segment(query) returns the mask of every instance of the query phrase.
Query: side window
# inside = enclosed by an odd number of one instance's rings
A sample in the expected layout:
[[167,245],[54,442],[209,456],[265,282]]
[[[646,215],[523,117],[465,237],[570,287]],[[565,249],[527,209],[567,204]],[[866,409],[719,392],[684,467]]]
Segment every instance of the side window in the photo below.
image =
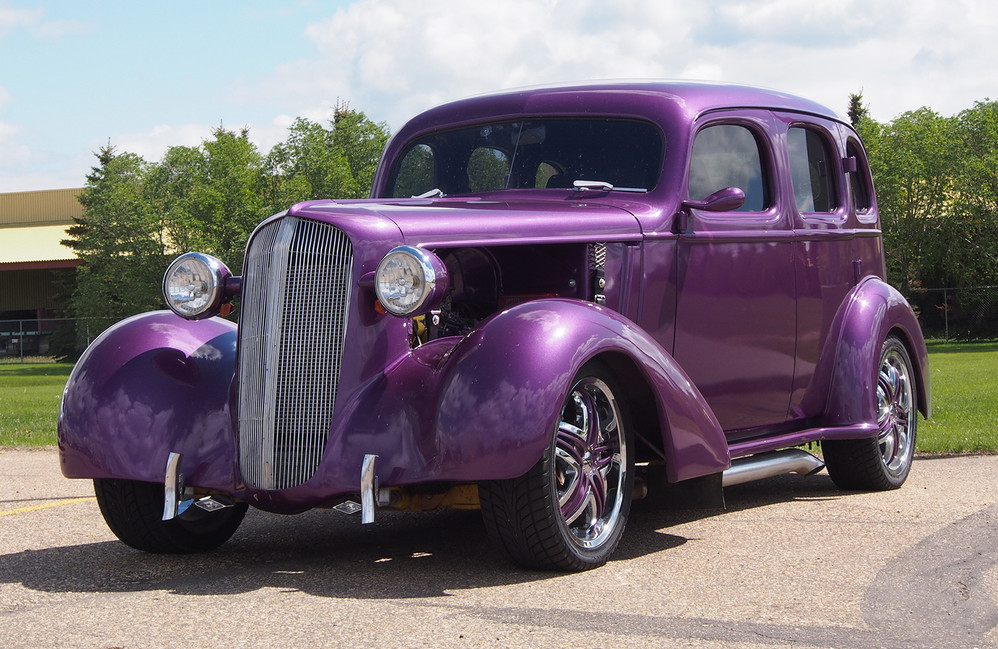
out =
[[868,213],[872,207],[872,193],[869,178],[869,174],[865,156],[859,146],[851,140],[847,146],[847,156],[851,157],[856,159],[856,171],[849,174],[850,182],[850,189],[854,206],[857,213],[862,214]]
[[793,187],[798,211],[804,213],[827,213],[834,212],[838,206],[832,174],[835,167],[826,141],[816,129],[800,127],[790,127],[787,136],[787,143]]
[[477,192],[499,190],[506,188],[510,169],[510,160],[506,153],[498,149],[490,147],[481,147],[474,150],[471,155],[468,164],[467,172],[469,187],[472,192]]
[[690,165],[689,192],[691,200],[703,200],[718,190],[733,186],[741,188],[746,193],[746,201],[738,211],[760,212],[769,207],[768,183],[764,175],[762,157],[757,139],[749,128],[738,125],[717,125],[705,128],[698,133],[695,140]]
[[392,197],[399,198],[406,198],[420,195],[434,188],[434,172],[435,162],[433,150],[427,144],[419,144],[408,151],[399,165],[392,192]]

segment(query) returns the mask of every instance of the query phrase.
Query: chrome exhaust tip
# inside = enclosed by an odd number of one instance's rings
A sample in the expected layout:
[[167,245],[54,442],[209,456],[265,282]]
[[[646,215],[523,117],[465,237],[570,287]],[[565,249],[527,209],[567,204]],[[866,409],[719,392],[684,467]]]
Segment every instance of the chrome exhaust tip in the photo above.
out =
[[789,473],[796,473],[802,475],[811,475],[823,469],[825,465],[821,460],[811,454],[799,449],[787,449],[778,451],[769,452],[733,460],[730,468],[723,472],[722,485],[726,487]]

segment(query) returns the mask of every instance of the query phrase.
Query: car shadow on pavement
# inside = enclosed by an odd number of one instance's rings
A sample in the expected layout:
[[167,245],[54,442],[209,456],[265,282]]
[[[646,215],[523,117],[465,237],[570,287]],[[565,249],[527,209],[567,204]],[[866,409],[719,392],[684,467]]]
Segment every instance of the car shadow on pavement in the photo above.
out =
[[[268,587],[326,597],[393,599],[440,597],[449,591],[521,583],[558,577],[560,573],[524,570],[510,563],[488,540],[477,511],[446,511],[423,514],[380,513],[374,525],[359,525],[359,519],[328,510],[314,510],[295,516],[279,516],[251,510],[233,539],[212,553],[192,555],[158,555],[138,552],[116,541],[70,545],[0,555],[0,583],[20,583],[30,589],[49,592],[130,592],[156,590],[195,595],[238,594]],[[668,528],[697,518],[722,514],[722,510],[674,511],[651,506],[644,501],[637,501],[613,561],[640,557],[682,545],[687,539],[667,532]],[[836,492],[829,481],[817,478],[747,488],[729,489],[728,511],[805,498],[831,497]]]

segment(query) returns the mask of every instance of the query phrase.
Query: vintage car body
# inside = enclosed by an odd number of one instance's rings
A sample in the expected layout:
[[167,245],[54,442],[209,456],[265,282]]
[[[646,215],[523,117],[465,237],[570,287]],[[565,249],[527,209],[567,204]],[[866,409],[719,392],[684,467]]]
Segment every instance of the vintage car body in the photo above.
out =
[[[821,461],[793,447],[819,441],[832,478],[846,488],[886,489],[901,486],[910,468],[918,411],[930,416],[930,388],[925,346],[915,317],[903,297],[886,283],[878,215],[865,153],[853,128],[820,105],[779,93],[729,85],[623,82],[510,91],[442,105],[411,120],[388,142],[369,200],[304,202],[263,222],[251,236],[239,279],[211,259],[170,266],[166,291],[211,285],[205,311],[183,318],[169,311],[138,315],[107,330],[86,352],[67,383],[58,421],[62,469],[66,477],[93,478],[104,517],[121,540],[147,551],[188,551],[213,548],[233,533],[247,505],[288,514],[316,507],[356,508],[370,521],[376,507],[481,506],[490,535],[520,564],[579,570],[603,563],[620,540],[638,471],[664,471],[661,483],[696,485],[699,492],[782,472],[821,470]],[[211,315],[238,294],[241,325]],[[205,283],[189,263],[216,274]],[[407,312],[413,294],[425,305]],[[534,539],[555,538],[538,551]]]

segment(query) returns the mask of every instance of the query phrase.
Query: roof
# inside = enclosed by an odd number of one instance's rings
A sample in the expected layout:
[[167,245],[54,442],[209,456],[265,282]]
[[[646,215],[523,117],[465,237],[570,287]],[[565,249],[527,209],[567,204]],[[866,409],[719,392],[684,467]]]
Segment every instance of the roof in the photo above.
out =
[[74,217],[81,217],[83,209],[76,197],[83,191],[79,188],[0,193],[0,227],[8,226],[54,224],[72,224]]
[[501,114],[560,113],[653,115],[667,103],[691,118],[716,109],[733,107],[748,108],[769,108],[820,115],[838,121],[843,119],[829,108],[810,100],[780,91],[725,83],[664,81],[605,81],[597,82],[541,86],[501,91],[454,101],[428,110],[413,118],[402,130],[419,130],[431,123],[442,121],[453,123]]

